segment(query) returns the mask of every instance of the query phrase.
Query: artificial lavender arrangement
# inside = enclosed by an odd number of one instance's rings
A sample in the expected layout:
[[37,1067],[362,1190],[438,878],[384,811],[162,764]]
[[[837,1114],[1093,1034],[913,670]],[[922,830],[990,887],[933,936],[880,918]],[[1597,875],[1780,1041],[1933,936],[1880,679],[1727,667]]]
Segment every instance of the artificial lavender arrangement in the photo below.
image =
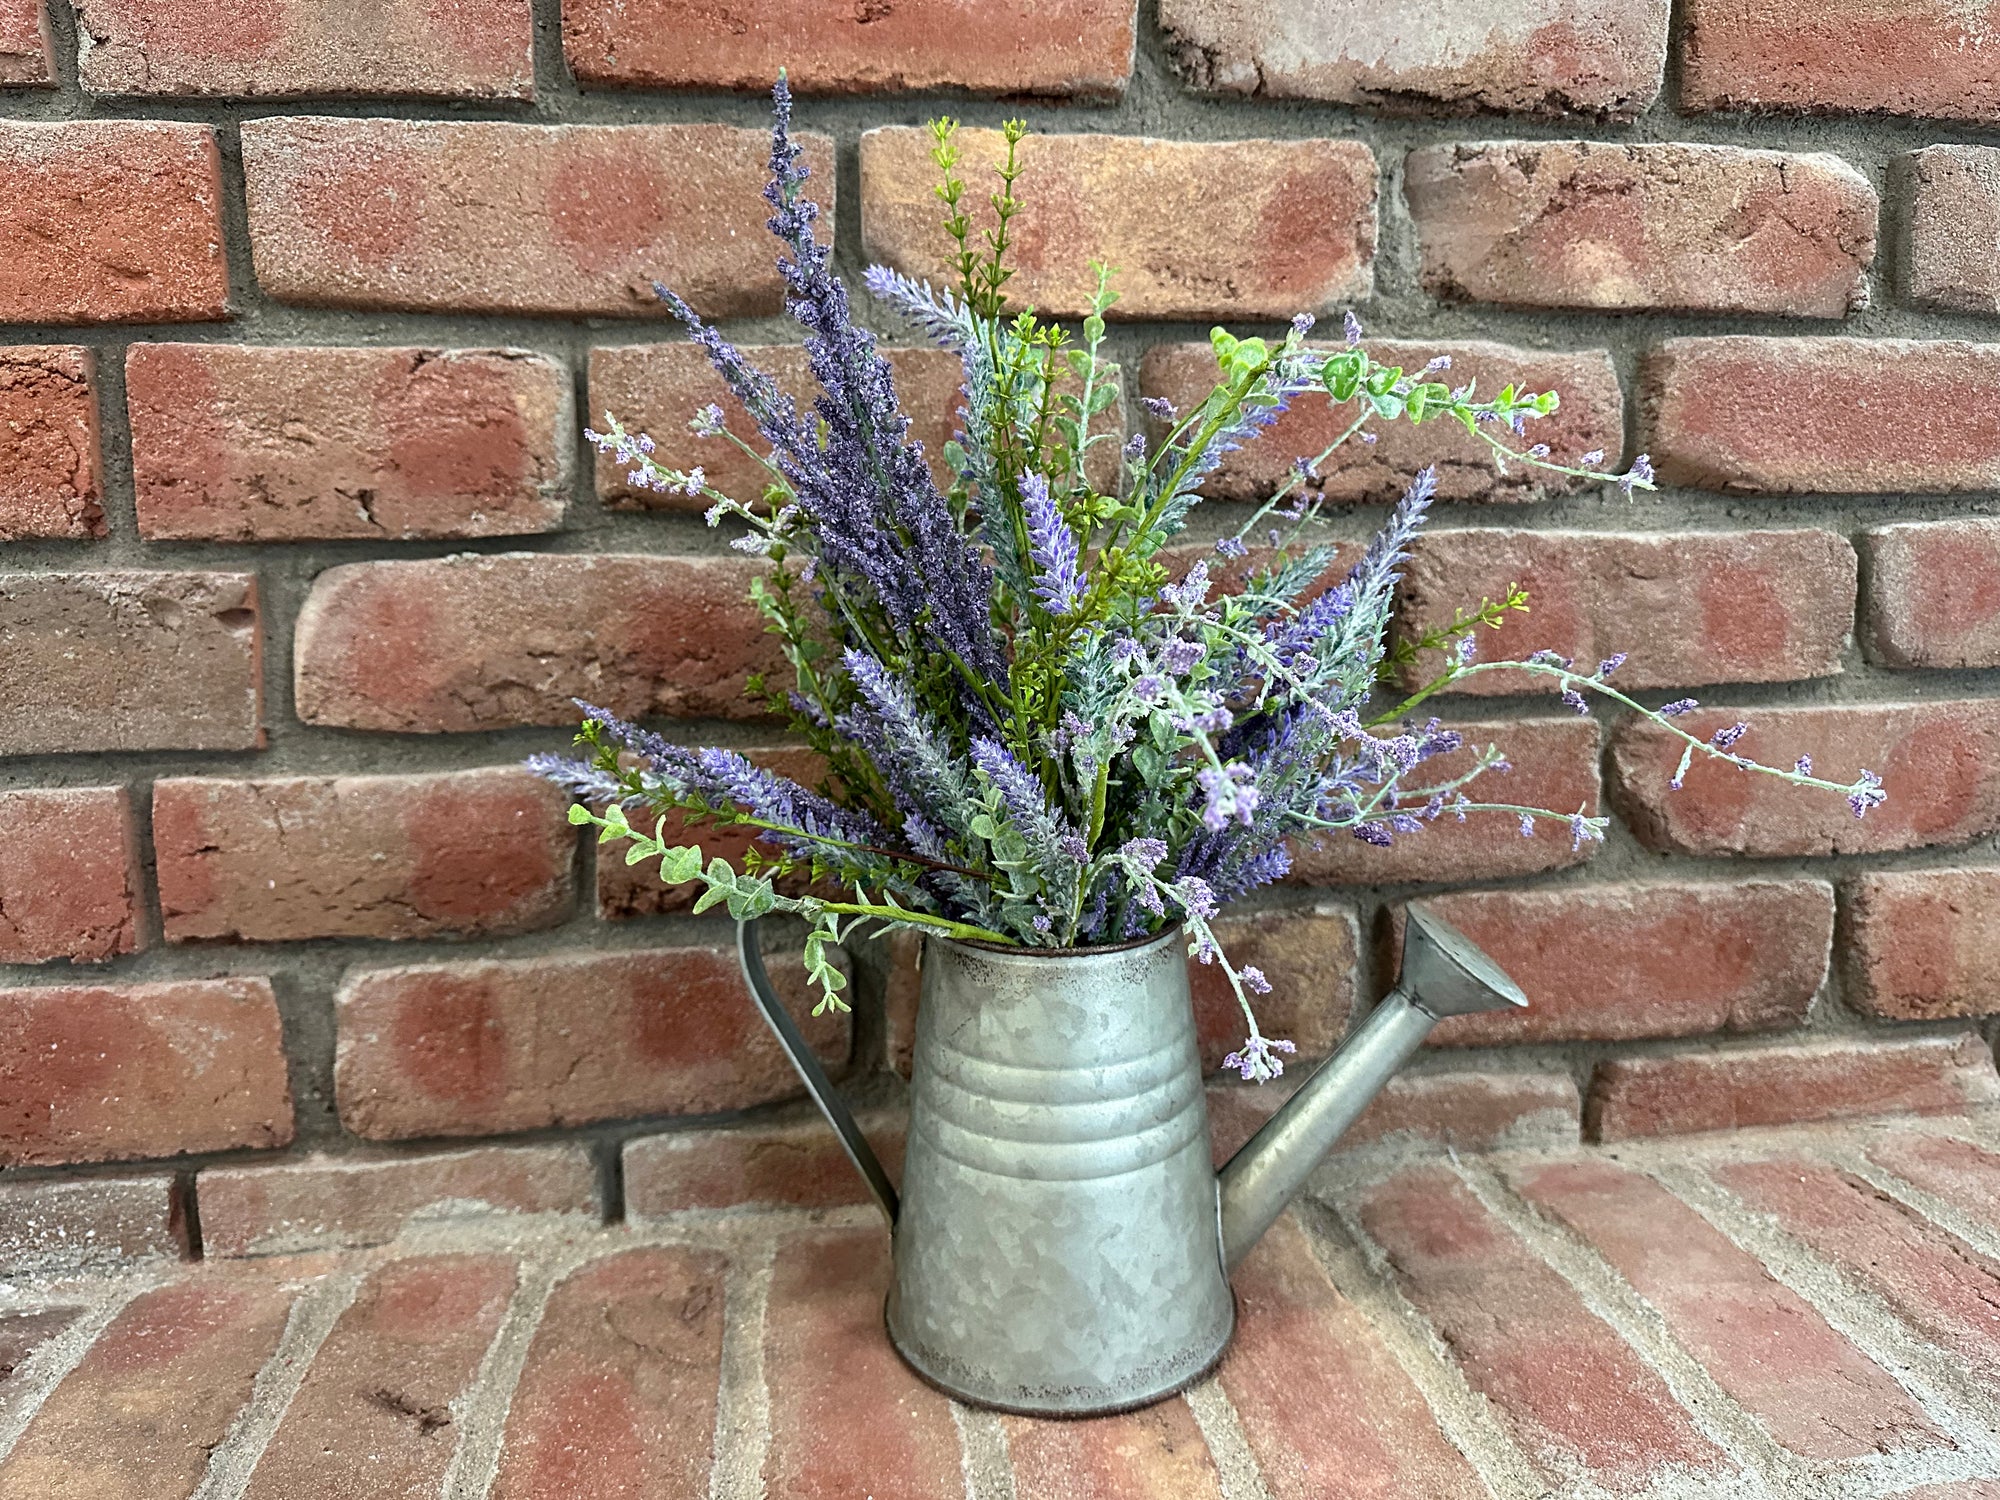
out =
[[[1317,592],[1335,549],[1314,539],[1316,466],[1375,422],[1457,421],[1509,461],[1651,489],[1647,458],[1611,475],[1597,452],[1563,466],[1541,445],[1514,446],[1558,396],[1505,389],[1487,401],[1441,380],[1446,360],[1410,375],[1372,360],[1349,313],[1342,347],[1309,349],[1305,316],[1277,343],[1213,331],[1218,383],[1190,412],[1146,402],[1166,436],[1125,442],[1108,486],[1093,420],[1117,399],[1118,370],[1102,352],[1113,271],[1104,266],[1080,337],[1004,305],[1023,125],[1009,123],[990,229],[974,237],[949,119],[932,125],[958,285],[942,291],[876,266],[867,289],[964,361],[963,430],[945,453],[953,482],[941,492],[898,407],[890,368],[852,312],[814,223],[783,80],[776,92],[769,227],[787,248],[780,265],[822,395],[805,413],[668,288],[658,289],[759,427],[771,480],[762,497],[736,498],[654,460],[654,443],[611,420],[592,440],[630,467],[636,483],[708,498],[710,523],[743,522],[739,548],[770,560],[753,593],[791,667],[788,690],[754,683],[831,768],[822,787],[801,786],[723,748],[688,749],[585,704],[584,759],[541,755],[530,764],[578,797],[570,820],[631,841],[630,863],[660,859],[663,880],[704,884],[696,911],[722,903],[739,919],[792,911],[810,923],[805,961],[827,1005],[844,1006],[825,945],[887,926],[1032,949],[1117,943],[1181,925],[1197,958],[1222,965],[1248,1019],[1249,1037],[1228,1062],[1250,1080],[1278,1076],[1292,1043],[1261,1034],[1248,997],[1269,987],[1256,968],[1231,966],[1209,926],[1221,905],[1287,873],[1293,841],[1349,836],[1384,846],[1441,818],[1491,817],[1507,835],[1559,819],[1576,842],[1602,839],[1606,819],[1475,796],[1508,766],[1490,746],[1460,775],[1426,776],[1426,763],[1463,745],[1458,733],[1408,713],[1439,690],[1498,669],[1547,676],[1578,713],[1593,693],[1657,722],[1685,742],[1678,780],[1696,755],[1846,796],[1858,818],[1885,795],[1870,771],[1847,786],[1741,755],[1742,724],[1701,740],[1674,724],[1693,699],[1650,710],[1608,683],[1622,656],[1581,668],[1548,652],[1506,663],[1475,661],[1475,632],[1527,600],[1485,601],[1419,640],[1393,641],[1388,630],[1399,569],[1426,516],[1434,481],[1422,473],[1344,582]],[[1355,415],[1328,450],[1297,462],[1288,484],[1177,579],[1161,555],[1185,525],[1203,479],[1298,399],[1328,399]],[[716,825],[749,825],[770,850],[737,868],[661,837],[670,810]],[[1412,693],[1394,691],[1417,652],[1446,651],[1444,671]],[[774,882],[797,870],[817,882],[807,894],[785,894]],[[722,434],[722,412],[712,406],[693,420],[697,434]],[[650,837],[627,813],[655,819]]]

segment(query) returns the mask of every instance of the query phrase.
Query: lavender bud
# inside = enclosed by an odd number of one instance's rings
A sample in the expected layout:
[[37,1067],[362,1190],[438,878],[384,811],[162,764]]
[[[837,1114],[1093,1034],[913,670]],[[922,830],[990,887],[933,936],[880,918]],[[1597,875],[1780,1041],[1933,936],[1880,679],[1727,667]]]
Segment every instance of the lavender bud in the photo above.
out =
[[1847,798],[1850,808],[1857,819],[1863,818],[1868,810],[1886,801],[1886,793],[1882,789],[1881,777],[1864,768],[1860,773]]
[[1519,820],[1519,833],[1522,838],[1533,838],[1535,834],[1534,820],[1530,815],[1522,814]]
[[1599,449],[1586,452],[1579,460],[1579,467],[1592,467],[1601,463],[1605,456],[1604,450]]
[[1663,705],[1657,712],[1664,717],[1676,717],[1693,711],[1699,707],[1698,699],[1685,698]]
[[1627,660],[1627,653],[1620,652],[1600,661],[1597,668],[1596,677],[1601,680],[1610,676]]
[[1174,420],[1176,413],[1173,403],[1164,397],[1154,396],[1140,397],[1138,403],[1144,411],[1161,422],[1170,422]]
[[1355,313],[1350,309],[1344,313],[1343,327],[1346,344],[1350,347],[1357,345],[1362,337],[1362,327]]
[[1717,730],[1711,738],[1710,744],[1718,750],[1729,751],[1746,733],[1750,725],[1740,721],[1730,726]]
[[1808,776],[1812,774],[1813,762],[1810,754],[1802,754],[1795,763],[1794,770],[1796,774]]

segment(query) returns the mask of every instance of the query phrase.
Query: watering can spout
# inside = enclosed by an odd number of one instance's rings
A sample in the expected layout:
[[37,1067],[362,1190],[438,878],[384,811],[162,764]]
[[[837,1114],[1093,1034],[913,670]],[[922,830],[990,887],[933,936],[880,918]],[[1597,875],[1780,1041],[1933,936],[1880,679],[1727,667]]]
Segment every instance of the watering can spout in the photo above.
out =
[[1328,1151],[1396,1071],[1419,1048],[1436,1022],[1447,1017],[1529,1004],[1519,987],[1464,935],[1417,904],[1408,909],[1399,986],[1224,1167],[1218,1181],[1224,1262],[1233,1269],[1279,1216]]

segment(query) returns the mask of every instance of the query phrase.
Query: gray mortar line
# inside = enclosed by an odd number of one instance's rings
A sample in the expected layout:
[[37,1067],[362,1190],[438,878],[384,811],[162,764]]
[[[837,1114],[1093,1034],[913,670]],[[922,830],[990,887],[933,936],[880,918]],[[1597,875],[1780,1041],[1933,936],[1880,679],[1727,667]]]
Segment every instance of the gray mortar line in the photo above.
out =
[[1548,1500],[1549,1485],[1505,1429],[1486,1396],[1473,1388],[1443,1339],[1401,1290],[1386,1254],[1365,1235],[1352,1211],[1344,1206],[1344,1195],[1303,1199],[1292,1211],[1304,1227],[1314,1257],[1336,1289],[1363,1315],[1416,1388],[1446,1440],[1454,1446],[1499,1500]]
[[764,1500],[763,1470],[771,1438],[769,1397],[763,1366],[766,1317],[779,1234],[766,1231],[741,1246],[730,1258],[725,1295],[725,1327],[718,1380],[709,1492],[713,1500]]
[[1824,1321],[1899,1384],[1926,1417],[1956,1445],[1956,1456],[1913,1449],[1890,1455],[1870,1475],[1871,1487],[1856,1493],[1874,1496],[1901,1487],[1964,1478],[1989,1478],[2000,1471],[2000,1450],[1992,1436],[1992,1397],[1967,1379],[1959,1365],[1918,1334],[1877,1294],[1851,1280],[1693,1164],[1662,1161],[1646,1170],[1738,1247],[1758,1260],[1770,1275],[1813,1308]]
[[959,1440],[961,1464],[966,1500],[1015,1500],[1015,1486],[1009,1446],[1004,1424],[997,1413],[971,1406],[954,1399],[949,1406]]
[[329,1335],[375,1266],[365,1262],[311,1283],[293,1304],[279,1343],[255,1378],[251,1394],[222,1441],[211,1454],[204,1478],[189,1500],[241,1500],[256,1467]]
[[1839,1147],[1820,1149],[1820,1157],[1857,1177],[1990,1259],[2000,1261],[2000,1233],[1965,1213],[1949,1201],[1869,1159],[1859,1146],[1844,1141]]
[[1801,1494],[1812,1472],[1805,1463],[1782,1447],[1671,1334],[1663,1319],[1598,1251],[1571,1230],[1540,1215],[1487,1163],[1469,1161],[1454,1154],[1450,1163],[1477,1201],[1569,1285],[1587,1310],[1627,1344],[1689,1416],[1696,1428],[1743,1469],[1744,1485],[1710,1489],[1715,1495],[1782,1496]]
[[1223,1500],[1273,1500],[1236,1409],[1217,1377],[1211,1374],[1182,1393],[1206,1443],[1218,1473]]
[[[131,1283],[114,1283],[105,1299],[85,1311],[64,1331],[40,1344],[0,1389],[0,1461],[10,1452],[50,1395],[82,1360],[108,1326],[134,1299],[167,1283],[168,1277],[156,1273],[134,1279]],[[50,1307],[70,1305],[51,1298]]]
[[552,1290],[562,1277],[595,1255],[579,1243],[540,1254],[530,1251],[520,1256],[520,1282],[472,1383],[450,1406],[459,1420],[459,1439],[439,1492],[443,1500],[482,1500],[495,1480],[514,1393]]

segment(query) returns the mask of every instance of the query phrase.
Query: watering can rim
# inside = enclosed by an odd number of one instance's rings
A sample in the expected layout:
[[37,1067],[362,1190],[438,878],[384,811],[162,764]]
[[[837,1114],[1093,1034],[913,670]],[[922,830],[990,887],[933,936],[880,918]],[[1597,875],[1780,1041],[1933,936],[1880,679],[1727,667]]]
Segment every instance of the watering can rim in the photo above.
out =
[[1112,944],[1099,944],[1068,947],[1050,947],[995,943],[980,939],[959,938],[941,934],[924,934],[925,940],[1009,958],[1040,960],[1062,958],[1095,957],[1142,951],[1181,935],[1179,925],[1170,925],[1159,932]]

